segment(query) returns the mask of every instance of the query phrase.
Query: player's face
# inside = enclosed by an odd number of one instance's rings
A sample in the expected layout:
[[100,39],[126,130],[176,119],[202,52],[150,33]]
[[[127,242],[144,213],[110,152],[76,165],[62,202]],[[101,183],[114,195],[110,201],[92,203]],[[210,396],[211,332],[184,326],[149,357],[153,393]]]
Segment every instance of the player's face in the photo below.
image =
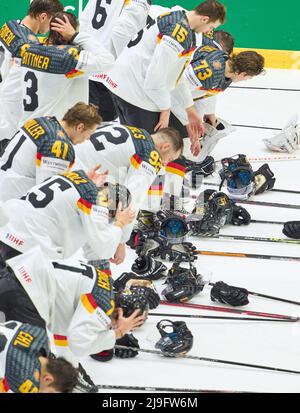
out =
[[46,14],[48,13],[40,13],[42,14],[38,15],[36,19],[38,20],[39,24],[39,33],[44,34],[45,34],[49,31],[50,27],[50,23],[52,16]]
[[178,151],[170,150],[166,152],[162,154],[161,155],[162,163],[165,167],[169,162],[173,162],[172,161],[179,158],[181,154],[181,151]]
[[210,21],[210,19],[206,16],[198,16],[200,17],[199,22],[199,26],[194,30],[198,33],[202,32],[203,33],[208,33],[217,28],[221,25],[221,22],[218,20],[214,22]]
[[75,132],[74,136],[73,141],[74,144],[78,144],[82,143],[90,138],[90,137],[95,131],[98,125],[96,123],[93,127],[89,128],[85,128],[85,126],[84,124],[80,124],[75,127]]

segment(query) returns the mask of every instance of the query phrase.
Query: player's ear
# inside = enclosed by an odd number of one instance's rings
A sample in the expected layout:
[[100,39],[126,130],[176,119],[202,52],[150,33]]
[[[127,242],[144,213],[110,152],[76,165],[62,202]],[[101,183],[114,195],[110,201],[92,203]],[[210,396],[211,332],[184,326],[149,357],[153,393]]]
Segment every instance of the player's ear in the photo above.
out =
[[208,16],[202,16],[202,22],[205,24],[209,23],[210,19]]
[[85,124],[81,122],[82,123],[79,123],[75,126],[76,130],[76,132],[83,132],[85,129]]
[[40,13],[38,17],[39,17],[40,22],[44,22],[48,17],[47,13],[43,12],[44,13]]
[[171,148],[171,143],[169,142],[163,142],[160,149],[161,151],[161,152],[165,153],[169,151]]

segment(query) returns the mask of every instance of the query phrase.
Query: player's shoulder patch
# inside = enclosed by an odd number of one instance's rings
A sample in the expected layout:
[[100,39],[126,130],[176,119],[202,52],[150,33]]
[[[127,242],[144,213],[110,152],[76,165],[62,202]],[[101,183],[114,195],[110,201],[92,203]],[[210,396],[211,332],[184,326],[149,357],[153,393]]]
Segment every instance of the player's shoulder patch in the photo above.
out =
[[166,13],[158,17],[157,23],[159,30],[159,34],[161,37],[168,36],[175,40],[183,49],[183,50],[187,51],[195,47],[196,41],[195,33],[190,27],[184,11],[180,10],[170,12]]
[[95,184],[91,181],[83,170],[78,170],[74,171],[69,171],[62,175],[66,179],[71,182],[79,194],[82,202],[83,207],[87,208],[86,212],[91,211],[93,205],[96,205],[98,197],[99,190]]
[[25,43],[38,43],[38,39],[31,30],[24,26],[20,25],[17,20],[12,20],[5,23],[0,30],[0,41],[9,52],[15,57],[19,57],[20,47]]

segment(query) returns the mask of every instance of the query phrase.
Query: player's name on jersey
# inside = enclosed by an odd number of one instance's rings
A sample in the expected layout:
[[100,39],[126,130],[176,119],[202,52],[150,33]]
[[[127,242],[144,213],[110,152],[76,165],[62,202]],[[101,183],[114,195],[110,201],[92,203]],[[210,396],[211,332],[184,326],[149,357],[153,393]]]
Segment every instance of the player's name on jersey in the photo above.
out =
[[6,23],[5,23],[1,29],[0,30],[0,37],[3,41],[8,47],[11,45],[12,40],[16,37],[15,35],[10,29]]
[[23,131],[24,130],[35,140],[46,133],[44,128],[34,119],[30,119],[28,122],[27,121],[23,127]]
[[21,54],[22,60],[22,64],[28,67],[31,67],[37,69],[41,69],[47,71],[49,67],[50,62],[50,58],[46,56],[40,55],[36,53],[29,52],[25,51],[31,46],[28,44],[26,44],[22,46]]

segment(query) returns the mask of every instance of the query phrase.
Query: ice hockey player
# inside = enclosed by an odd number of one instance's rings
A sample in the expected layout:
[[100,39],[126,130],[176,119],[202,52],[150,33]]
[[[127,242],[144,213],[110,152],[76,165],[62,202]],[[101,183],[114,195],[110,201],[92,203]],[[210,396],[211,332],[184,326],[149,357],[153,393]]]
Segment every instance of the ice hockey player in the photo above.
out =
[[9,139],[17,131],[22,111],[22,101],[19,99],[22,94],[21,70],[18,57],[14,56],[21,45],[25,43],[39,43],[37,33],[44,34],[49,31],[50,21],[55,13],[63,11],[63,5],[57,0],[32,0],[26,16],[21,21],[17,20],[13,20],[6,22],[0,30],[0,41],[5,49],[4,61],[1,67],[1,75],[2,79],[1,88],[0,111],[0,145],[5,143],[4,139]]
[[56,358],[50,357],[49,340],[45,329],[37,326],[15,321],[10,321],[5,323],[0,323],[0,393],[71,393],[77,383],[78,377],[78,371],[67,361],[63,357]]
[[67,111],[62,120],[58,120],[54,117],[44,117],[28,120],[10,141],[3,155],[0,159],[0,201],[4,201],[15,198],[19,198],[34,186],[42,182],[51,176],[66,172],[72,167],[75,161],[75,151],[73,145],[81,143],[88,139],[92,133],[100,123],[101,119],[96,108],[79,102]]
[[[102,45],[117,58],[130,41],[145,25],[151,2],[150,0],[118,0],[103,2],[96,0],[89,0],[85,8],[80,17],[80,32],[85,32],[91,35],[98,43]],[[106,74],[102,73],[98,73],[91,76],[89,84],[89,102],[98,106],[102,117],[104,121],[113,121],[117,116],[111,96],[110,92],[102,82],[106,78]]]
[[[88,244],[90,246],[88,260],[110,259],[114,254],[121,240],[123,228],[134,220],[135,212],[128,205],[131,196],[125,187],[106,183],[100,188],[82,171],[73,171],[60,175],[55,175],[41,184],[34,187],[21,199],[9,200],[4,203],[0,211],[0,216],[4,214],[3,223],[7,217],[8,222],[0,228],[0,254],[5,260],[28,250],[36,245],[40,245],[45,253],[51,258],[56,259],[68,258],[84,245]],[[99,175],[94,180],[103,180],[103,176]]]

